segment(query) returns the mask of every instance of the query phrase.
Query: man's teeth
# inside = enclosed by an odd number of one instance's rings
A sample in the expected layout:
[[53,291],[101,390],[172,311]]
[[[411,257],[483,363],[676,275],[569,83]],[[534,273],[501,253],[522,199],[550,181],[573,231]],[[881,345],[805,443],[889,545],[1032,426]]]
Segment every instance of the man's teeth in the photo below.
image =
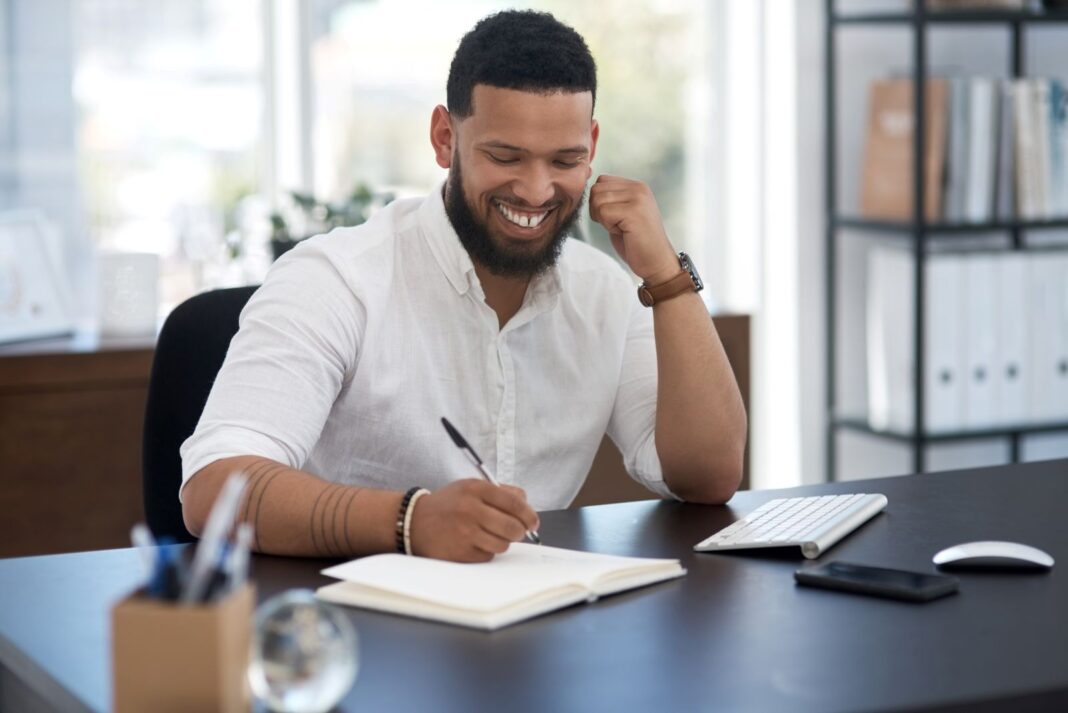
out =
[[503,216],[511,222],[521,227],[530,228],[536,227],[546,218],[550,211],[532,215],[519,213],[511,210],[501,203],[496,203],[497,206]]

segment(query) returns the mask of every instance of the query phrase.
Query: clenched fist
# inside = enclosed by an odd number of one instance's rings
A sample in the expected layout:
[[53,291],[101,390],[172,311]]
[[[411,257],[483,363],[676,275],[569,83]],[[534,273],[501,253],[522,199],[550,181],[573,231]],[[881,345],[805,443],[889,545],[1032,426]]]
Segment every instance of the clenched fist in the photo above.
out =
[[648,284],[657,285],[675,276],[679,271],[679,261],[666,233],[656,200],[650,188],[642,182],[621,177],[601,174],[590,188],[589,205],[591,218],[602,225],[609,233],[615,250],[634,273]]
[[485,562],[506,551],[511,543],[523,539],[527,531],[536,531],[539,523],[538,515],[527,504],[524,490],[511,486],[498,486],[479,479],[467,479],[454,482],[419,499],[412,514],[411,533],[412,551],[415,555],[460,562]]

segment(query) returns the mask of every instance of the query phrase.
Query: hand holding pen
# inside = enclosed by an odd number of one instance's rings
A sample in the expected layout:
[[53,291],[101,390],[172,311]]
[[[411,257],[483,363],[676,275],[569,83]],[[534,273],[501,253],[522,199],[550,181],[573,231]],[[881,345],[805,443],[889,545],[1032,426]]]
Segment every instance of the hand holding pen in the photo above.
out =
[[[470,462],[477,468],[483,478],[495,486],[501,485],[485,466],[482,460],[459,432],[446,418],[442,417],[441,421],[445,429],[457,447],[461,449]],[[528,530],[525,535],[529,541],[535,544],[541,544],[540,537],[536,530]]]
[[424,557],[467,563],[487,562],[496,555],[506,552],[512,543],[522,540],[527,532],[535,532],[539,524],[538,514],[527,503],[525,493],[520,489],[510,485],[497,485],[479,471],[480,477],[455,480],[422,497],[412,511],[411,530],[411,547],[413,554]]

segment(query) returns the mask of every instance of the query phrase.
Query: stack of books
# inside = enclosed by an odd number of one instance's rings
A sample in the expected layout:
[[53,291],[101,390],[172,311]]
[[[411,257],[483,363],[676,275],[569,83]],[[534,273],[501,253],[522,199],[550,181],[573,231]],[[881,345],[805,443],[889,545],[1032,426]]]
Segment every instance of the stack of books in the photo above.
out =
[[[925,113],[924,218],[929,222],[964,223],[986,223],[997,220],[1043,220],[1068,217],[1068,91],[1059,80],[1040,78],[1008,80],[985,77],[935,77],[926,82]],[[879,80],[871,84],[860,211],[867,218],[894,220],[912,219],[913,92],[911,79]]]

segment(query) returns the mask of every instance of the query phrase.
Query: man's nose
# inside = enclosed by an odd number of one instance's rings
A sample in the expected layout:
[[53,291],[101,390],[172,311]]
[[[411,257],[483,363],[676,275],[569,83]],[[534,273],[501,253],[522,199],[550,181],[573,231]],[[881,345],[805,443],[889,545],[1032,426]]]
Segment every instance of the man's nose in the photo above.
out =
[[549,202],[555,197],[556,191],[550,171],[545,167],[538,165],[529,167],[515,182],[513,186],[513,193],[531,207],[539,207]]

